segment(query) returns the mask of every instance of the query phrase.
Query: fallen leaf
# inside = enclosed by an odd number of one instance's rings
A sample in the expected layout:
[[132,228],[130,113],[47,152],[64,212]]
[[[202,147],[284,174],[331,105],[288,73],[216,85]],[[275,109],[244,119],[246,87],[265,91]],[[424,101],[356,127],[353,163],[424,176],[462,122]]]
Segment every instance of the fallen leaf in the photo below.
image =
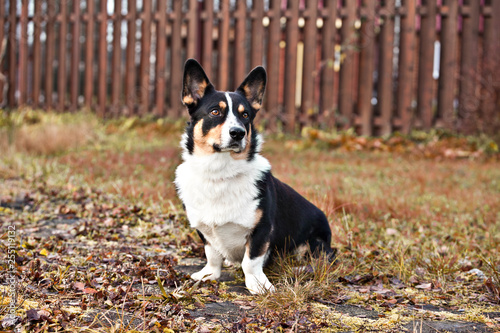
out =
[[387,228],[386,230],[386,234],[390,236],[397,235],[399,233],[396,229],[392,228]]
[[84,290],[83,288],[83,293],[89,294],[93,294],[97,293],[97,290],[96,290],[92,288],[85,288]]
[[36,321],[40,320],[40,315],[37,310],[33,309],[29,309],[31,310],[26,311],[27,319],[29,321]]
[[432,283],[422,283],[424,284],[420,284],[414,287],[417,289],[430,290],[432,289]]
[[85,289],[85,285],[81,282],[76,282],[73,284],[73,288],[79,291],[83,291]]
[[41,319],[49,319],[51,317],[51,313],[49,311],[45,310],[41,309],[43,310],[39,310],[38,313]]

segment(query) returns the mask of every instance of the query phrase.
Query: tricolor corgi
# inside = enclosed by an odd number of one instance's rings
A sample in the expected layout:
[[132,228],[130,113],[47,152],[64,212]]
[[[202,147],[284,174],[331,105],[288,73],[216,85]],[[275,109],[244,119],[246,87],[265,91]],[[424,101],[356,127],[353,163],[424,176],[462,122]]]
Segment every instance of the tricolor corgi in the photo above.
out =
[[181,141],[183,163],[176,168],[175,184],[180,198],[184,204],[190,225],[197,230],[204,243],[207,262],[202,270],[190,276],[195,280],[210,280],[220,278],[223,260],[241,264],[245,277],[245,285],[252,294],[263,293],[275,289],[263,271],[273,254],[294,250],[297,246],[308,244],[313,254],[322,251],[333,257],[335,253],[330,246],[331,232],[327,218],[323,212],[287,185],[272,176],[270,162],[260,154],[262,139],[252,122],[261,108],[266,84],[266,70],[262,67],[257,67],[250,72],[235,92],[217,91],[211,83],[200,64],[196,60],[190,59],[185,63],[183,79],[182,100],[189,113],[190,120]]

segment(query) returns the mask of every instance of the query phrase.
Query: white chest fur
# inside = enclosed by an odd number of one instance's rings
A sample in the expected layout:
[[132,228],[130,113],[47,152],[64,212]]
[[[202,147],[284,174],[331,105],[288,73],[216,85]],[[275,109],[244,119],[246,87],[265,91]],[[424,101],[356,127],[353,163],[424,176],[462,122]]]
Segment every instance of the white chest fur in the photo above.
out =
[[234,251],[241,252],[244,247],[248,234],[255,227],[258,191],[257,184],[258,180],[262,178],[264,172],[270,170],[270,165],[268,161],[257,153],[251,161],[233,159],[229,153],[217,153],[209,155],[197,156],[184,152],[183,156],[184,162],[177,168],[175,183],[178,189],[178,193],[186,208],[187,215],[191,226],[200,230],[211,244],[217,248],[227,258],[231,260],[233,256],[240,257]]

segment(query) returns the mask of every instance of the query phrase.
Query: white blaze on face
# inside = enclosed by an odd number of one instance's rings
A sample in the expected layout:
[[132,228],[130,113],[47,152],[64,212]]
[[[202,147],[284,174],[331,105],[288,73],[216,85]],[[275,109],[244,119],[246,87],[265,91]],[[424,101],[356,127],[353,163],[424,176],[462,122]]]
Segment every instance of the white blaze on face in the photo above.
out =
[[[225,95],[227,102],[227,116],[222,128],[221,139],[221,148],[223,149],[229,147],[233,141],[229,133],[231,128],[236,127],[243,128],[241,129],[245,130],[241,123],[236,116],[233,111],[233,103],[231,98],[228,92],[226,92]],[[246,140],[242,139],[239,144],[240,144],[239,150],[244,150],[246,145]]]

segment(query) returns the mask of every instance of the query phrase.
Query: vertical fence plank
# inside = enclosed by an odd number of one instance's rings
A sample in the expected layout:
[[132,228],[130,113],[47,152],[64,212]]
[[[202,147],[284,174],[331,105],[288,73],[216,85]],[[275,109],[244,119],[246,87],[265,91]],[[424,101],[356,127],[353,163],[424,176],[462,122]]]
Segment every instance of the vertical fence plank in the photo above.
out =
[[279,101],[280,65],[280,49],[281,35],[280,20],[281,16],[280,5],[280,0],[272,0],[270,4],[270,10],[268,14],[270,21],[268,32],[267,64],[268,78],[266,102],[266,111],[269,130],[276,130],[279,119],[279,112],[280,108]]
[[234,67],[234,84],[236,85],[240,84],[243,80],[245,76],[246,68],[246,56],[245,52],[246,46],[246,11],[247,9],[245,1],[238,1],[236,5],[235,16],[236,20],[235,27],[234,55],[233,65]]
[[148,112],[149,108],[150,79],[150,62],[151,40],[151,24],[152,4],[152,0],[143,0],[143,10],[142,17],[143,17],[141,29],[142,33],[141,40],[141,56],[139,80],[140,80],[140,96],[141,104],[139,112],[142,115]]
[[322,112],[322,121],[329,127],[334,126],[335,117],[334,116],[334,101],[333,97],[334,93],[333,86],[334,88],[334,68],[333,70],[336,33],[336,28],[335,23],[337,15],[337,0],[326,0],[326,14],[324,18],[322,45],[322,59],[320,105]]
[[202,40],[203,44],[202,48],[202,65],[206,74],[210,78],[212,78],[212,63],[213,41],[213,32],[214,10],[214,5],[213,0],[206,0],[203,2],[204,8],[203,35]]
[[[5,55],[6,57],[7,39],[5,32],[6,13],[5,2],[6,0],[0,0],[0,70],[4,71],[2,66]],[[2,74],[0,76],[1,77],[0,84],[0,106],[4,107],[3,106],[7,104],[7,97],[5,93],[8,86],[7,77]]]
[[75,111],[78,107],[79,80],[80,78],[79,68],[80,56],[80,27],[81,23],[80,10],[80,1],[74,0],[73,3],[73,17],[74,17],[72,33],[71,65],[70,86],[71,84],[70,99],[71,111]]
[[157,10],[159,15],[157,23],[157,30],[156,37],[157,35],[156,56],[156,99],[155,114],[159,116],[165,116],[165,99],[166,77],[166,16],[167,14],[166,1],[157,1]]
[[455,0],[445,0],[444,5],[447,14],[442,17],[441,40],[440,69],[438,87],[438,108],[439,116],[445,128],[452,129],[454,120],[454,105],[456,82],[457,56],[457,47],[458,27],[457,23],[458,13],[458,2]]
[[401,120],[401,132],[405,134],[409,133],[412,126],[412,106],[413,94],[414,72],[414,56],[416,51],[415,30],[416,4],[416,0],[407,0],[402,3],[405,11],[401,18],[400,47],[398,67],[397,107],[397,112]]
[[19,70],[18,74],[19,78],[19,97],[18,104],[22,106],[27,103],[28,85],[28,22],[28,0],[23,0],[25,1],[21,1],[21,14],[19,22],[20,26],[19,53]]
[[16,92],[16,70],[18,62],[16,57],[17,43],[16,29],[17,25],[17,20],[16,5],[17,1],[10,1],[9,14],[9,37],[8,62],[10,65],[8,71],[8,105],[13,108],[16,104],[15,96]]
[[174,1],[173,5],[174,17],[172,24],[172,34],[171,38],[172,42],[171,52],[172,56],[171,69],[171,102],[172,114],[176,116],[180,116],[183,110],[181,103],[182,65],[182,51],[181,36],[182,14],[182,3],[179,1]]
[[59,26],[60,33],[59,34],[59,42],[58,65],[57,69],[58,71],[58,83],[58,104],[57,109],[60,113],[65,110],[66,95],[67,89],[66,63],[67,51],[67,44],[68,22],[69,15],[68,14],[68,1],[60,1],[60,11],[59,15],[60,19]]
[[378,102],[381,118],[381,124],[380,135],[389,135],[392,131],[393,97],[393,59],[394,37],[394,24],[395,2],[394,0],[387,0],[385,3],[385,7],[383,13],[383,23],[380,34],[379,59],[380,66],[379,67],[378,94],[379,95]]
[[[6,51],[3,49],[4,45],[5,31],[5,20],[6,16],[5,7],[5,1],[10,1],[8,0],[0,0],[0,61],[3,60],[4,53],[2,52]],[[2,103],[3,101],[4,100],[0,100]],[[0,96],[1,99],[3,97],[1,96]],[[6,43],[5,46],[6,48]]]
[[121,12],[122,0],[115,0],[114,3],[113,28],[112,56],[111,77],[111,114],[116,116],[119,112],[120,94],[121,84],[121,56],[122,52],[120,43],[121,33]]
[[366,15],[361,26],[360,57],[359,84],[358,106],[361,122],[361,135],[370,136],[373,134],[373,128],[372,124],[373,118],[373,111],[371,102],[373,90],[374,54],[375,56],[375,2],[371,0],[364,0],[363,3]]
[[94,88],[94,48],[94,29],[95,25],[94,8],[95,1],[87,1],[86,23],[85,50],[85,75],[84,88],[85,106],[90,109],[92,106],[92,100]]
[[[229,12],[229,0],[221,0],[220,4],[221,16],[219,35],[218,42],[219,57],[218,62],[218,89],[223,90],[223,91],[228,90],[228,79],[229,57],[229,27],[230,23]],[[260,37],[262,40],[262,35]]]
[[98,73],[98,113],[102,118],[105,114],[106,109],[107,91],[107,43],[106,39],[107,19],[107,0],[101,0],[100,5],[100,10],[98,18],[99,24],[99,40],[98,53],[99,51],[98,60],[99,63],[98,68],[99,68]]
[[199,9],[199,4],[197,0],[189,0],[188,23],[188,29],[187,52],[187,58],[199,58],[198,41],[198,36],[199,32],[198,30],[199,12],[198,7]]
[[262,21],[264,14],[264,0],[253,0],[252,16],[251,31],[251,67],[253,68],[257,66],[262,64],[263,44],[263,28]]
[[303,74],[302,97],[301,111],[307,124],[310,125],[317,120],[318,106],[315,102],[314,97],[314,91],[317,74],[316,61],[316,54],[317,40],[316,36],[317,30],[316,23],[317,25],[318,1],[316,0],[311,0],[307,2],[307,16],[305,20],[304,33],[304,55]]
[[340,113],[343,118],[342,128],[347,128],[351,126],[353,122],[354,92],[354,82],[353,78],[354,72],[354,53],[353,49],[356,44],[356,34],[354,30],[354,24],[356,12],[356,2],[350,1],[345,1],[344,3],[347,15],[343,21],[341,30],[342,40],[342,53],[344,58],[340,69],[340,73],[339,100],[340,98],[339,105]]
[[16,90],[16,70],[18,62],[16,57],[17,43],[16,29],[17,25],[17,20],[16,5],[17,1],[10,1],[9,14],[9,41],[8,58],[8,62],[10,65],[8,71],[8,105],[13,108],[16,104],[15,96]]
[[436,0],[425,0],[425,14],[421,17],[420,40],[420,51],[419,56],[417,109],[423,129],[427,130],[432,127],[433,119],[433,88],[434,84],[432,75],[434,54],[434,45],[436,34]]
[[290,16],[287,20],[286,27],[286,41],[285,86],[284,99],[285,97],[286,128],[288,132],[294,132],[296,129],[296,109],[297,111],[296,102],[297,104],[296,97],[297,61],[297,48],[299,37],[298,23],[299,13],[299,1],[289,1],[289,6]]
[[125,95],[126,99],[127,113],[132,114],[134,113],[136,98],[137,97],[136,90],[136,66],[135,62],[136,32],[137,27],[136,24],[137,9],[136,5],[136,1],[127,1],[128,10],[127,21],[127,36],[126,59]]
[[482,114],[483,126],[482,130],[491,135],[495,134],[495,129],[500,128],[500,109],[496,104],[499,97],[495,95],[495,89],[499,89],[498,78],[500,74],[500,0],[492,0],[490,5],[491,11],[491,15],[485,19],[484,45],[483,68],[481,81],[485,82],[483,89]]
[[478,59],[479,19],[480,2],[476,0],[464,0],[464,6],[468,6],[468,14],[463,15],[462,28],[461,69],[461,75],[459,83],[459,90],[458,129],[464,133],[471,134],[477,129],[477,124],[474,117],[478,115],[478,96],[476,96],[476,90],[478,78],[477,63]]
[[50,109],[54,107],[53,102],[54,76],[54,69],[55,47],[55,34],[56,6],[55,2],[47,2],[47,14],[46,33],[47,37],[45,51],[46,49],[45,80],[45,103],[46,109]]
[[33,73],[32,103],[34,108],[38,107],[40,99],[41,81],[41,62],[42,58],[41,49],[41,43],[40,38],[41,32],[42,14],[41,10],[42,0],[35,0],[34,7],[33,26],[34,24],[33,39],[33,65],[32,69]]

